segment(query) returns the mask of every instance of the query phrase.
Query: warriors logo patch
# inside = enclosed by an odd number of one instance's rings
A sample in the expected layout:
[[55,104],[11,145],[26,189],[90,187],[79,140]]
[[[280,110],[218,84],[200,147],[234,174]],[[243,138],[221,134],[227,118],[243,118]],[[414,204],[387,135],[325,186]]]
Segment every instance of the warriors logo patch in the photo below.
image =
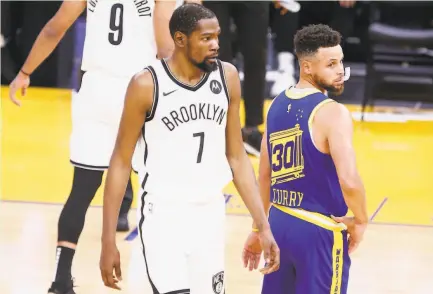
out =
[[213,276],[212,279],[212,284],[213,290],[215,294],[220,294],[224,293],[224,271],[221,271]]

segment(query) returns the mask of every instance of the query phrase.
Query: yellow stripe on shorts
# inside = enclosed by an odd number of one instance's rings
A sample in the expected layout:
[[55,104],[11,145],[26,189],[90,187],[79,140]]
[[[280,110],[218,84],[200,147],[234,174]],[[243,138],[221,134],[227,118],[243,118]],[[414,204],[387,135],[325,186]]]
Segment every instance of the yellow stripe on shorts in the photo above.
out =
[[340,294],[341,292],[342,275],[343,269],[343,260],[344,262],[343,253],[343,233],[336,231],[333,232],[334,238],[334,242],[332,252],[332,266],[333,270],[332,281],[330,292],[330,294]]

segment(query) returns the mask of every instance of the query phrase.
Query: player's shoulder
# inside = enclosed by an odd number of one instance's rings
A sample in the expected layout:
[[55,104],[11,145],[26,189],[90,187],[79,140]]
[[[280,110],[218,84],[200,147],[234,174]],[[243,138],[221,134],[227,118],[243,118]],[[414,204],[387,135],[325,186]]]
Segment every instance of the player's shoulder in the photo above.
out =
[[236,67],[232,64],[228,62],[222,61],[220,61],[225,74],[227,79],[230,80],[230,77],[238,76],[238,71]]
[[332,99],[326,99],[322,107],[319,108],[316,115],[316,119],[326,124],[344,123],[348,123],[352,121],[352,117],[351,113],[348,108],[344,105]]
[[151,69],[147,68],[144,69],[134,74],[131,79],[130,84],[134,87],[144,90],[153,89],[155,81],[153,80],[155,79],[154,74],[153,74]]
[[143,69],[132,76],[129,83],[127,91],[127,96],[129,100],[135,101],[141,105],[143,105],[146,109],[150,110],[153,104],[155,99],[155,95],[158,95],[158,89],[154,80],[152,73],[147,69]]
[[329,102],[325,104],[325,109],[327,109],[330,114],[336,115],[341,116],[339,115],[346,116],[350,116],[350,112],[348,108],[343,104],[332,99],[328,98],[327,97],[327,102]]

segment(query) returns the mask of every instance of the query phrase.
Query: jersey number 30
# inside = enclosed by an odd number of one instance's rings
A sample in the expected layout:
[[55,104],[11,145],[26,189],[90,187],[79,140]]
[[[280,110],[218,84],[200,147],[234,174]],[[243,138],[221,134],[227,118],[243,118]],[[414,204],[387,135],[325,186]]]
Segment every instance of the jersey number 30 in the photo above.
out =
[[118,45],[122,42],[123,36],[123,15],[124,9],[123,4],[117,3],[112,6],[110,16],[110,20],[109,27],[111,31],[109,32],[108,37],[109,42],[113,45]]

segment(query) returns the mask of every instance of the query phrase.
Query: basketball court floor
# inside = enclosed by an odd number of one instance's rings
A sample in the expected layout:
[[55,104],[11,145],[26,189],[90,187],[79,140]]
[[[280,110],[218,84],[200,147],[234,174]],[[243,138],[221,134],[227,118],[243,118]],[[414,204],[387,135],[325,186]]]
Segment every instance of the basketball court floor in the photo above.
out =
[[[350,294],[424,294],[433,292],[433,110],[414,111],[410,109],[378,108],[369,111],[366,122],[359,122],[359,106],[348,105],[354,116],[355,135],[354,141],[359,169],[365,183],[371,224],[360,247],[352,256],[349,290]],[[42,89],[29,89],[20,109],[9,102],[7,89],[1,88],[1,127],[0,228],[0,294],[46,293],[54,274],[58,216],[71,187],[72,169],[69,163],[70,105],[71,91]],[[241,256],[243,243],[249,232],[251,219],[233,184],[229,184],[225,189],[227,211],[226,228],[226,292],[231,294],[260,293],[262,276],[258,271],[250,272],[242,267]],[[73,272],[77,285],[76,292],[80,294],[117,293],[103,286],[99,271],[100,242],[102,222],[102,190],[100,188],[88,212],[85,225],[74,261]],[[135,197],[130,216],[131,232],[118,234],[118,246],[121,253],[123,276],[122,293],[152,293],[148,285],[144,264],[135,229],[135,210],[137,202]],[[258,159],[251,158],[254,168],[258,169]]]

